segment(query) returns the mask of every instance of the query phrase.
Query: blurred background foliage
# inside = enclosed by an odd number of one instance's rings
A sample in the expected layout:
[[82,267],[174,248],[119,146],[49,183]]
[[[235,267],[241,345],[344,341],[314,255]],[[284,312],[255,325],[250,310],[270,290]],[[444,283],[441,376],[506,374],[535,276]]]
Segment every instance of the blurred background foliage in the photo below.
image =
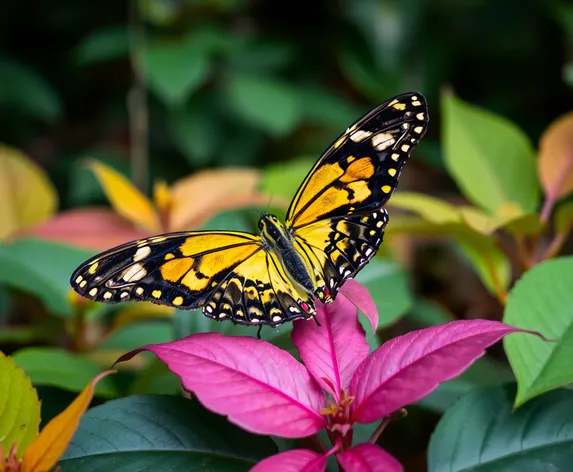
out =
[[[514,280],[538,261],[570,250],[569,231],[573,222],[573,205],[567,201],[573,185],[557,184],[552,176],[562,168],[538,150],[540,138],[555,119],[573,109],[573,5],[559,0],[342,0],[334,1],[160,0],[80,2],[53,0],[33,4],[5,1],[0,19],[0,239],[0,346],[37,384],[46,418],[59,412],[69,399],[62,392],[78,392],[95,374],[126,351],[151,342],[163,342],[195,332],[217,330],[232,334],[254,334],[247,329],[212,322],[199,315],[144,304],[107,307],[78,298],[69,288],[68,279],[73,269],[93,252],[128,240],[167,231],[200,228],[254,230],[260,208],[282,213],[305,174],[330,142],[366,111],[391,96],[414,89],[426,95],[431,117],[429,130],[406,167],[391,206],[391,220],[381,258],[364,269],[358,278],[370,288],[381,313],[380,331],[369,338],[371,345],[415,327],[427,326],[458,318],[502,319],[506,297]],[[404,460],[409,470],[421,470],[428,438],[439,416],[462,393],[475,386],[506,381],[511,376],[501,348],[494,348],[491,355],[414,407],[411,421],[392,424],[387,446]],[[96,387],[99,400],[133,393],[176,393],[177,382],[159,362],[140,356],[144,361]],[[263,337],[292,351],[288,326],[277,330],[263,330]],[[490,162],[489,173],[471,168],[471,159]],[[552,209],[560,201],[559,210],[545,235]],[[401,209],[416,213],[417,219],[402,217]]]

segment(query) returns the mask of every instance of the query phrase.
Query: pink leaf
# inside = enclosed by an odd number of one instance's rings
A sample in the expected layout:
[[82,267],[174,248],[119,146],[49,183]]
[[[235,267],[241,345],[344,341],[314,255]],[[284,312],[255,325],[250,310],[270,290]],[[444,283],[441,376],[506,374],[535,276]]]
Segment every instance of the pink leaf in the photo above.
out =
[[253,467],[250,472],[274,472],[278,471],[283,472],[322,472],[326,469],[327,455],[321,455],[313,451],[302,449],[294,449],[266,458]]
[[365,443],[356,446],[337,455],[338,462],[343,468],[345,472],[402,472],[404,467],[392,456],[377,445]]
[[201,333],[169,343],[149,345],[122,356],[118,361],[128,360],[142,350],[151,351],[177,375],[186,389],[194,393],[202,404],[216,413],[228,416],[230,421],[249,431],[260,434],[271,434],[288,438],[304,437],[315,433],[325,426],[325,419],[318,413],[325,403],[324,394],[305,368],[288,353],[267,342],[248,337],[225,336],[219,333]]
[[[368,355],[369,347],[365,339],[365,333],[359,321],[356,307],[346,297],[342,296],[337,298],[335,302],[327,305],[318,304],[316,317],[321,326],[305,320],[295,321],[292,333],[292,339],[309,371],[334,398],[338,400],[342,389],[347,387],[355,370]],[[329,382],[321,380],[326,378]]]
[[367,288],[355,280],[351,279],[346,281],[340,290],[340,293],[350,300],[368,319],[374,332],[377,330],[379,319],[377,308]]
[[66,243],[89,249],[104,250],[132,240],[143,238],[149,235],[135,229],[132,224],[120,216],[108,209],[102,208],[85,208],[66,211],[43,223],[27,230],[24,234],[37,236],[44,239]]
[[356,371],[350,384],[349,393],[355,397],[352,418],[356,422],[367,423],[375,421],[427,395],[441,383],[458,375],[484,354],[486,348],[501,339],[504,335],[522,330],[496,321],[478,320],[457,320],[445,324],[411,332],[388,341],[366,358]]

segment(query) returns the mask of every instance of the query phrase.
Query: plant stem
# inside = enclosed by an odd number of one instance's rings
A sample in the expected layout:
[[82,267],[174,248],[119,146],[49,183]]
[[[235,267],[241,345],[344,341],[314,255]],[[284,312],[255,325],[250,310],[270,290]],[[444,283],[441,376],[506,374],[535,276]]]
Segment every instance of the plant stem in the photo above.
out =
[[148,189],[148,127],[147,76],[144,59],[145,43],[145,32],[144,25],[139,12],[137,0],[130,0],[129,5],[129,55],[133,76],[133,82],[128,94],[127,99],[130,127],[130,150],[131,176],[135,186],[146,193]]
[[377,440],[381,434],[388,425],[389,423],[393,421],[407,416],[407,412],[405,408],[401,408],[401,409],[385,417],[375,431],[372,436],[369,440],[369,443],[375,444]]

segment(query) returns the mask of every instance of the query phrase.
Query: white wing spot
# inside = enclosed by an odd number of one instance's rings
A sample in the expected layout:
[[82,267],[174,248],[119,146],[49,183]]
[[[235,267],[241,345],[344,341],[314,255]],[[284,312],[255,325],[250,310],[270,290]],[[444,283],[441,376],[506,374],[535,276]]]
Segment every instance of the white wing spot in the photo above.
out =
[[273,322],[276,322],[281,321],[282,318],[279,316],[274,316],[272,319]]
[[365,251],[365,255],[368,257],[372,254],[373,250],[370,248],[369,248]]
[[89,295],[91,296],[95,296],[97,294],[98,290],[97,288],[93,288],[89,291]]
[[372,137],[372,144],[374,148],[378,151],[382,151],[386,149],[396,143],[396,139],[392,135],[388,133],[378,133]]
[[123,298],[121,299],[129,297],[129,293],[127,292],[123,292],[120,294],[120,298]]
[[361,142],[369,137],[373,134],[372,132],[363,130],[357,130],[350,135],[350,139],[354,142],[357,143]]
[[126,282],[130,282],[139,281],[147,275],[147,271],[142,264],[138,263],[139,264],[135,264],[127,269],[122,276],[122,279]]
[[133,257],[133,262],[138,262],[148,257],[151,253],[152,252],[150,247],[146,245],[147,246],[143,246],[138,249]]

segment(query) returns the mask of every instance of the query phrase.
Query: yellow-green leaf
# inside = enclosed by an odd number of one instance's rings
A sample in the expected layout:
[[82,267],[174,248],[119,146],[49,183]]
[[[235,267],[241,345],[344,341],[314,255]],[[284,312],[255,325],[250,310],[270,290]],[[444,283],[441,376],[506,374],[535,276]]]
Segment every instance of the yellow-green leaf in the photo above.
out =
[[531,143],[523,131],[507,119],[466,103],[452,95],[448,94],[442,97],[443,121],[443,139],[445,163],[450,174],[466,197],[476,205],[494,214],[503,203],[514,203],[527,213],[536,210],[539,198],[539,186],[535,164],[535,154]]
[[559,205],[556,211],[555,216],[555,226],[556,232],[560,234],[569,232],[573,224],[573,201],[568,201]]
[[44,221],[55,213],[58,203],[58,197],[55,189],[43,170],[30,159],[27,155],[16,149],[8,146],[0,145],[0,240],[19,230]]
[[389,202],[390,207],[398,208],[414,212],[427,221],[436,224],[459,223],[461,219],[456,207],[443,200],[421,194],[409,192],[401,192],[394,195]]
[[0,449],[7,455],[13,445],[17,444],[17,453],[19,457],[37,435],[40,422],[40,402],[30,380],[20,368],[11,359],[0,352]]
[[492,238],[466,228],[460,228],[454,231],[454,237],[459,244],[462,250],[471,262],[478,275],[486,287],[491,293],[496,295],[500,300],[504,299],[511,280],[511,265],[509,260],[505,253],[497,246]]
[[160,223],[158,217],[152,204],[125,176],[104,164],[95,160],[90,162],[90,167],[97,178],[113,208],[119,214],[130,221],[139,228],[146,230],[152,233],[159,233],[161,229]]
[[97,375],[65,410],[49,422],[29,446],[24,453],[22,459],[22,472],[44,472],[52,469],[65,451],[77,428],[81,417],[91,402],[97,382],[104,377],[116,371],[108,370]]
[[573,111],[562,116],[556,120],[549,126],[541,137],[538,164],[538,170],[540,178],[546,197],[553,201],[565,196],[573,191]]
[[543,224],[538,214],[534,212],[527,213],[522,210],[516,204],[505,204],[500,206],[495,214],[491,215],[475,207],[465,206],[458,209],[464,220],[470,228],[484,235],[489,235],[500,229],[503,229],[513,234],[526,235],[537,234],[542,230]]

